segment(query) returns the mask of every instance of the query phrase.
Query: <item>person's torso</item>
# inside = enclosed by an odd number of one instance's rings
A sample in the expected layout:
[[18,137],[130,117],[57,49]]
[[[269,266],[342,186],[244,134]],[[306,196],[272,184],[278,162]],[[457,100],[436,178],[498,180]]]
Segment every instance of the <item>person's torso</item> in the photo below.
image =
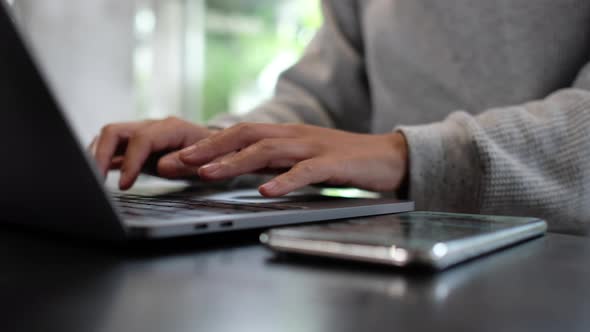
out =
[[373,130],[377,132],[390,131],[394,125],[427,123],[441,120],[450,112],[461,109],[475,114],[492,107],[506,106],[542,98],[553,91],[571,86],[578,72],[590,58],[590,1],[581,0],[358,0],[363,36],[363,51],[366,62],[372,100]]

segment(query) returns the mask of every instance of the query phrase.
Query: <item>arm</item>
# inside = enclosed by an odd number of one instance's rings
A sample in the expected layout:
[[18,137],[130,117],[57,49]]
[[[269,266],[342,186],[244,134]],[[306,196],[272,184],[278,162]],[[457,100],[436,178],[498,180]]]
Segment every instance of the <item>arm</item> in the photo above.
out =
[[298,63],[281,75],[273,98],[245,116],[224,115],[213,120],[210,125],[224,127],[240,122],[291,123],[305,123],[325,127],[333,127],[358,132],[365,132],[369,131],[370,105],[362,47],[362,41],[356,7],[358,2],[349,0],[323,1],[324,25],[307,48],[305,53]]
[[590,228],[590,64],[581,73],[573,88],[559,91],[542,100],[515,106],[489,110],[475,117],[463,112],[453,113],[443,122],[420,126],[399,127],[409,143],[409,195],[416,201],[418,209],[536,216],[547,219],[552,231],[580,234],[588,234]]

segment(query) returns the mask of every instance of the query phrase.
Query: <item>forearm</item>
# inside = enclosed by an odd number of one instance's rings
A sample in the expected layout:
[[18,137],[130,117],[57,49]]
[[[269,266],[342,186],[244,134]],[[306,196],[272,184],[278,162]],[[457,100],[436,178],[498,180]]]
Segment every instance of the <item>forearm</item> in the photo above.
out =
[[544,100],[517,106],[490,110],[474,117],[462,112],[455,113],[442,122],[429,125],[400,128],[408,140],[410,160],[409,193],[420,209],[536,216],[548,219],[551,230],[579,234],[589,232],[590,216],[590,153],[590,91],[569,89],[558,92]]

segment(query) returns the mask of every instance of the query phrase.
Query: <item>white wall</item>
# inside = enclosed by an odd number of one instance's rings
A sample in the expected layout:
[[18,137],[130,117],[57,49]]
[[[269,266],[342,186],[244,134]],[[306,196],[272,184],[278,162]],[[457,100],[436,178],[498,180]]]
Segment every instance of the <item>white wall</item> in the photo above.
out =
[[132,68],[134,39],[133,34],[134,2],[125,0],[14,0],[19,20],[32,40],[34,48],[43,67],[53,84],[54,90],[83,141],[86,145],[104,124],[115,121],[129,120],[135,117],[133,73]]

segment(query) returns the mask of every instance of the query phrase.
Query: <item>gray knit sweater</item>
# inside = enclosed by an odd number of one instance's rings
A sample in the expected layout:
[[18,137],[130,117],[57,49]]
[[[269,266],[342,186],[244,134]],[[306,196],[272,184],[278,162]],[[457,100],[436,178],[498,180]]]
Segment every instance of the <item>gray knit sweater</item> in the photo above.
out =
[[299,62],[281,76],[274,98],[242,118],[227,116],[213,121],[219,125],[240,121],[267,122],[302,122],[352,131],[380,133],[398,129],[408,138],[410,156],[410,197],[417,202],[417,209],[536,216],[547,219],[552,231],[580,234],[590,234],[590,65],[585,64],[590,61],[590,0],[326,0],[323,4],[325,23]]

